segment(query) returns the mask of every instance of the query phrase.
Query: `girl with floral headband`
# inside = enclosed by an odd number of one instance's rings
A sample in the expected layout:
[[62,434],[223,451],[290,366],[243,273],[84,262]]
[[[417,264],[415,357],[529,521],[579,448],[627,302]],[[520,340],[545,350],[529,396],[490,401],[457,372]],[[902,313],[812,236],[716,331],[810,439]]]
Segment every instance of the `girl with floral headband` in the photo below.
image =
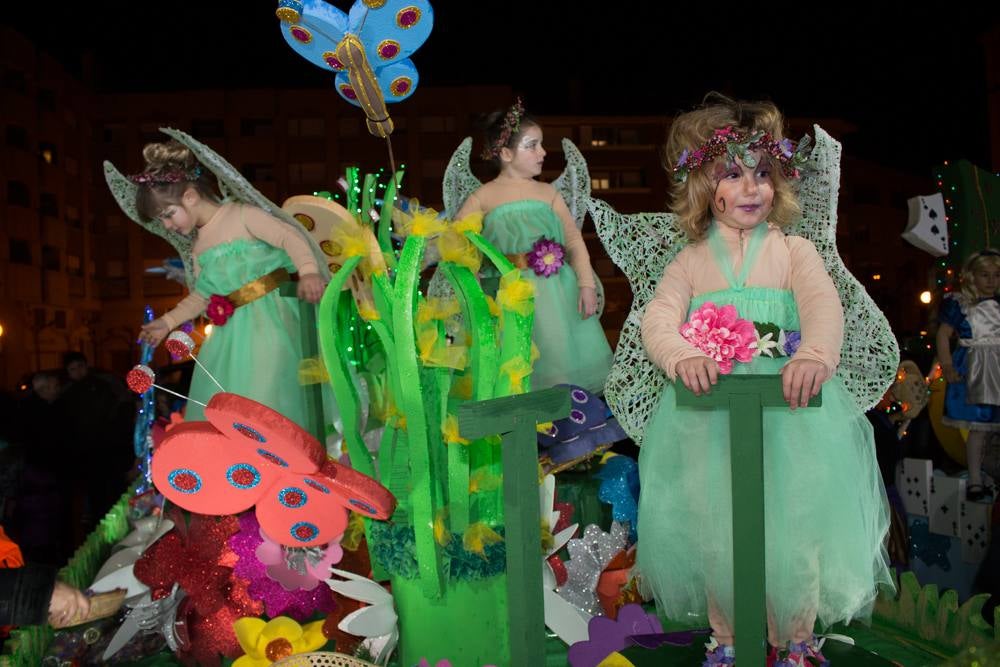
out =
[[538,123],[526,115],[519,99],[509,110],[495,112],[487,119],[485,159],[492,159],[501,171],[495,179],[481,186],[467,198],[455,219],[460,219],[478,211],[484,214],[483,235],[521,270],[521,275],[533,283],[535,308],[533,338],[539,353],[531,378],[532,388],[536,390],[560,384],[575,384],[596,393],[601,393],[612,359],[612,353],[596,313],[598,306],[595,280],[588,251],[564,199],[551,184],[538,181],[546,153],[542,145],[543,133]]
[[[890,582],[883,541],[888,529],[886,501],[876,461],[872,428],[836,373],[840,357],[845,318],[837,290],[815,246],[807,239],[782,233],[801,213],[795,186],[809,149],[806,139],[796,145],[783,137],[783,116],[772,103],[737,103],[720,96],[674,119],[666,144],[666,165],[674,178],[669,201],[690,241],[667,266],[642,320],[642,341],[651,360],[697,395],[710,392],[724,373],[780,375],[786,406],[764,409],[766,595],[771,665],[824,665],[813,623],[828,624],[867,614],[876,595],[876,582]],[[662,611],[675,620],[691,614],[707,614],[713,631],[705,665],[730,664],[734,656],[732,523],[729,415],[724,411],[677,407],[673,383],[667,383],[645,431],[639,462],[641,486],[638,525],[638,570]],[[822,408],[805,407],[823,387]]]
[[213,172],[205,168],[188,147],[177,141],[147,144],[143,151],[145,171],[127,178],[134,186],[134,207],[130,211],[143,224],[161,226],[153,230],[190,241],[192,283],[189,295],[168,312],[142,327],[140,340],[157,346],[175,327],[204,313],[215,327],[199,353],[200,364],[193,375],[185,417],[188,421],[203,420],[203,410],[195,401],[206,403],[220,388],[201,366],[206,367],[225,390],[246,396],[270,406],[308,429],[304,391],[298,381],[298,369],[302,354],[298,304],[280,294],[277,288],[298,273],[297,296],[308,303],[317,303],[324,292],[323,270],[304,233],[255,206],[239,202],[219,200]]
[[[1000,298],[1000,252],[988,248],[971,255],[964,264],[961,274],[961,292],[945,295],[940,308],[940,323],[937,335],[937,354],[947,385],[943,423],[953,427],[967,429],[966,456],[969,476],[966,497],[972,502],[989,502],[992,496],[983,482],[981,469],[987,434],[1000,430]],[[949,340],[956,333],[959,343],[952,354]]]

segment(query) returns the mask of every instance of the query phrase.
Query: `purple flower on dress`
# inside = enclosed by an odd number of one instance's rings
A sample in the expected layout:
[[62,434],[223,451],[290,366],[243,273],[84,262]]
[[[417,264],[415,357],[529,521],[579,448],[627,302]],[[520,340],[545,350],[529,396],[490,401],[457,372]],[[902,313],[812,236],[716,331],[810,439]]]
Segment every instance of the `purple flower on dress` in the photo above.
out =
[[797,331],[788,331],[785,336],[784,351],[787,356],[793,356],[798,349],[801,343],[801,333]]
[[562,245],[555,241],[544,237],[536,241],[527,255],[528,265],[538,276],[549,277],[557,273],[564,263],[565,250]]

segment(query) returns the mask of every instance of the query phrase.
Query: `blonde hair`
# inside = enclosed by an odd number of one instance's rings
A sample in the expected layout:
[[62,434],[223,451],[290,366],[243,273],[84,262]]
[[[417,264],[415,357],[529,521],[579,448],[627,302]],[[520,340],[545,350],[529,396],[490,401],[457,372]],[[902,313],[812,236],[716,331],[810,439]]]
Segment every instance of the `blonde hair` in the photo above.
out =
[[150,182],[140,184],[136,193],[136,208],[138,213],[149,221],[155,219],[167,204],[178,204],[187,189],[192,188],[204,198],[214,201],[219,200],[212,174],[204,167],[195,175],[200,164],[189,148],[177,141],[172,140],[167,142],[146,144],[143,149],[143,155],[146,165],[144,173],[153,176],[165,175],[179,172],[190,175],[175,182]]
[[960,273],[961,293],[968,303],[975,303],[979,297],[987,297],[995,295],[979,295],[974,284],[974,275],[977,270],[983,267],[995,269],[1000,269],[1000,252],[992,248],[986,248],[969,256],[964,263]]
[[[784,118],[772,102],[738,102],[717,93],[708,93],[699,108],[676,117],[671,125],[664,150],[664,166],[672,180],[669,195],[669,207],[677,216],[682,227],[692,241],[702,240],[712,220],[710,206],[716,187],[712,175],[711,165],[707,164],[689,173],[685,182],[673,181],[673,170],[684,150],[692,151],[709,140],[716,130],[731,126],[748,134],[758,131],[768,132],[776,142],[784,138]],[[801,211],[795,188],[785,177],[777,164],[771,173],[774,190],[773,206],[768,221],[781,227],[791,224],[799,218]]]

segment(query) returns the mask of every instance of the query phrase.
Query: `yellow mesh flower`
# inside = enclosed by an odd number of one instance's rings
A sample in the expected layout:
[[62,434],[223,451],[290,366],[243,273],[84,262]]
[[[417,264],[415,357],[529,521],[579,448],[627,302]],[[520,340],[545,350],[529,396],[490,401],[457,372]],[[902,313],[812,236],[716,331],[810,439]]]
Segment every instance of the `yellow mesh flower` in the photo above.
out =
[[322,360],[317,357],[304,358],[299,362],[298,375],[298,381],[300,385],[306,386],[328,382],[330,378],[329,374]]
[[458,421],[456,415],[448,414],[442,426],[442,435],[446,444],[455,444],[468,445],[470,441],[460,436]]
[[533,307],[533,284],[525,279],[521,278],[519,269],[508,273],[501,277],[500,284],[496,300],[500,307],[514,312],[524,316],[531,314]]
[[486,300],[488,305],[490,314],[495,318],[499,318],[501,313],[500,307],[499,306],[494,298],[490,296],[486,296]]
[[470,494],[492,491],[499,489],[502,483],[502,478],[498,476],[493,475],[484,469],[478,469],[470,476],[469,489]]
[[356,551],[360,545],[361,540],[364,536],[364,521],[362,516],[355,512],[350,512],[349,517],[348,524],[342,537],[340,543],[343,548],[350,551]]
[[440,508],[436,511],[433,526],[433,531],[435,540],[440,546],[445,547],[450,543],[452,536],[446,522],[447,514],[447,508]]
[[436,367],[445,367],[460,370],[464,369],[467,364],[467,348],[463,346],[447,345],[445,340],[440,337],[436,323],[417,324],[417,345],[418,355],[421,361],[425,366]]
[[466,550],[472,553],[475,553],[485,559],[485,547],[491,544],[502,542],[503,538],[484,523],[477,522],[470,525],[466,530],[463,537],[463,545]]
[[418,324],[423,324],[435,320],[445,320],[459,313],[460,311],[460,305],[455,297],[429,297],[419,303],[416,315],[416,320]]
[[470,214],[463,218],[452,223],[451,229],[457,233],[462,234],[469,232],[481,233],[483,228],[483,213],[479,211]]
[[442,219],[438,217],[438,212],[432,209],[426,209],[413,216],[409,228],[410,234],[416,236],[429,236],[443,232],[446,228],[446,222]]
[[520,357],[515,357],[501,365],[499,370],[501,374],[509,378],[511,391],[515,393],[522,393],[525,391],[524,384],[524,379],[532,373],[532,365]]
[[467,268],[474,273],[478,273],[482,263],[482,256],[479,250],[462,234],[457,233],[449,229],[440,235],[437,240],[437,245],[442,261],[450,262]]

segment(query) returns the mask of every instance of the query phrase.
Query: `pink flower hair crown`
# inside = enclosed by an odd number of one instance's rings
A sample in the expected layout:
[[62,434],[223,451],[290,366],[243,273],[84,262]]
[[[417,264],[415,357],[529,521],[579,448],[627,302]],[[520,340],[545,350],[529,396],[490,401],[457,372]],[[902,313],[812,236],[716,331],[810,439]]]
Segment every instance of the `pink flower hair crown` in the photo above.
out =
[[147,171],[132,175],[127,177],[132,183],[151,186],[196,181],[203,173],[200,165],[196,165],[192,170],[175,169],[164,171],[157,170],[153,171]]
[[731,126],[716,130],[705,143],[693,150],[684,149],[677,163],[673,168],[674,180],[681,183],[685,182],[689,174],[723,155],[727,155],[730,161],[739,158],[744,165],[750,168],[756,167],[757,161],[752,152],[759,150],[776,160],[786,178],[795,179],[800,178],[800,169],[807,161],[810,153],[811,138],[806,134],[797,144],[786,138],[776,142],[769,133],[758,131],[751,134]]
[[522,100],[518,97],[510,109],[506,112],[499,136],[490,144],[484,147],[482,154],[483,159],[491,159],[499,155],[502,148],[509,143],[511,136],[516,136],[520,131],[520,122],[524,112]]

